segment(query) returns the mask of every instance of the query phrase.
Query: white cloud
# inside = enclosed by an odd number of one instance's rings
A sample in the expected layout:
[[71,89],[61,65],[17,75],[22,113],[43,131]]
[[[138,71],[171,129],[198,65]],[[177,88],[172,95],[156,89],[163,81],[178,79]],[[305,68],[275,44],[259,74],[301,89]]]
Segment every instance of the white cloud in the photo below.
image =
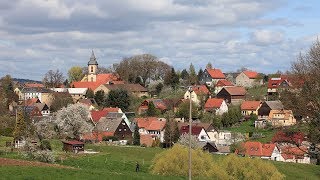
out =
[[258,30],[254,32],[253,32],[251,36],[251,40],[259,45],[268,45],[281,43],[284,39],[284,33],[278,31],[264,30]]

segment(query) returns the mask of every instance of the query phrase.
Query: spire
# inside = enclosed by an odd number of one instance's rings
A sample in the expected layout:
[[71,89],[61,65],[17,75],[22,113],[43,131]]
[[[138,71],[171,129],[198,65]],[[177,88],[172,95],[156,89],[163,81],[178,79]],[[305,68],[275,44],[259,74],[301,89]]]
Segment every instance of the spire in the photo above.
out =
[[90,62],[89,60],[88,65],[98,65],[98,63],[97,63],[95,55],[93,49],[92,51],[92,55],[91,53]]

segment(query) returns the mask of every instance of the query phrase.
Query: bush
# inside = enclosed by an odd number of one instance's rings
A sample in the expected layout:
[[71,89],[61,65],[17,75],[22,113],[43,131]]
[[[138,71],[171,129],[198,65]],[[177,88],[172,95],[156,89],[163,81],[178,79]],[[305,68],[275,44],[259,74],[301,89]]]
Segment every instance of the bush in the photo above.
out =
[[13,136],[13,128],[4,128],[0,130],[0,135],[4,136],[8,136],[9,137]]
[[[154,174],[167,175],[184,176],[188,176],[188,163],[186,162],[189,156],[188,152],[188,148],[181,145],[176,144],[170,149],[164,151],[156,156],[153,161],[153,165],[151,167],[151,172]],[[212,155],[206,152],[204,152],[200,149],[192,150],[192,176],[197,177],[208,177],[216,179],[230,179],[226,172],[214,163]]]
[[40,149],[43,150],[50,150],[51,151],[52,150],[51,145],[49,140],[42,140],[40,145]]
[[118,138],[114,136],[105,136],[101,139],[104,141],[110,141],[108,140],[114,141],[118,141]]
[[47,151],[46,150],[42,151],[36,151],[34,154],[35,159],[41,162],[52,163],[56,162],[55,161],[55,158],[52,152],[51,151]]

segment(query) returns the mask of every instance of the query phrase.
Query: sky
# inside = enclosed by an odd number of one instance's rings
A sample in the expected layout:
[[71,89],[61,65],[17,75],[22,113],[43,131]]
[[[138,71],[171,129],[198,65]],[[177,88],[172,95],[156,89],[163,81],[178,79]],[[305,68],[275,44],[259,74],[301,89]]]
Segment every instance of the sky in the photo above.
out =
[[31,0],[0,0],[0,77],[9,74],[13,77],[41,80],[47,71],[59,69],[67,77],[67,71],[73,66],[86,66],[93,49],[100,66],[107,67],[119,62],[125,57],[146,53],[154,55],[178,70],[188,69],[191,61],[197,69],[204,68],[209,61],[215,68],[219,68],[224,72],[231,72],[244,67],[263,73],[269,73],[289,70],[293,61],[295,61],[300,52],[305,53],[315,41],[320,34],[320,2],[316,0],[302,1],[296,0],[157,0]]

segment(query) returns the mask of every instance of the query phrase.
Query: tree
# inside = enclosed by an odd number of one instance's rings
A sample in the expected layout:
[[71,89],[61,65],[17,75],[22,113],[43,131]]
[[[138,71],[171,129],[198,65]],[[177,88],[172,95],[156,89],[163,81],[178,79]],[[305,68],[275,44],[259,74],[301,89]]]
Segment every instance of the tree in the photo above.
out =
[[118,89],[114,90],[111,90],[108,95],[106,101],[106,106],[114,107],[118,107],[122,109],[123,111],[127,111],[130,105],[131,99],[127,91],[122,89]]
[[197,79],[198,82],[200,82],[204,72],[203,71],[201,67],[198,72]]
[[84,76],[83,71],[82,73],[82,68],[79,66],[74,66],[70,68],[68,72],[68,76],[70,84],[71,83],[77,81],[81,81],[81,80]]
[[212,69],[213,67],[211,63],[209,61],[206,66],[206,69]]
[[146,112],[147,116],[155,116],[157,113],[157,109],[156,109],[154,104],[151,100],[148,105],[148,108]]
[[0,89],[0,95],[2,102],[1,100],[0,106],[2,105],[3,107],[0,111],[1,114],[5,114],[3,113],[5,112],[1,113],[2,110],[5,111],[10,103],[13,101],[17,102],[18,101],[18,97],[14,92],[14,88],[12,79],[10,75],[6,75],[0,79],[0,84],[2,87]]
[[188,80],[189,76],[189,74],[187,70],[185,69],[182,70],[180,75],[181,79],[186,80]]
[[53,98],[53,100],[51,104],[50,109],[51,111],[55,112],[59,110],[64,107],[66,107],[70,104],[73,104],[74,103],[72,98],[70,94],[69,93],[65,93],[61,92],[62,93],[56,92],[52,94]]
[[43,79],[43,84],[48,88],[54,88],[58,87],[63,83],[64,79],[62,72],[58,71],[60,70],[52,71],[54,70],[49,70],[45,75]]
[[131,80],[131,82],[135,80],[136,79],[139,75],[142,79],[144,86],[146,86],[148,82],[147,81],[148,79],[155,80],[164,79],[165,74],[169,69],[170,71],[170,66],[165,63],[161,61],[156,57],[150,54],[141,54],[143,55],[138,55],[127,58],[125,58],[118,64],[113,64],[114,68],[119,75],[123,80],[127,81]]
[[[177,117],[182,117],[186,119],[189,119],[189,114],[190,104],[187,100],[187,102],[184,102],[179,105],[178,110],[176,114]],[[192,118],[196,118],[198,114],[197,107],[197,106],[193,101],[192,104]]]
[[58,132],[62,137],[75,138],[79,138],[80,134],[87,133],[92,132],[92,131],[94,127],[89,117],[89,112],[88,108],[84,105],[80,104],[72,104],[65,107],[63,108],[56,113],[56,117],[54,120]]
[[174,68],[171,68],[171,71],[168,71],[165,76],[164,79],[164,84],[170,86],[174,89],[175,89],[179,82],[179,78],[177,74],[175,72]]
[[16,121],[15,128],[13,133],[14,139],[26,138],[26,126],[24,116],[23,110],[24,109],[20,108],[17,110],[16,119],[17,117]]
[[94,98],[95,95],[93,90],[90,88],[89,88],[86,93],[85,97],[88,98]]
[[171,122],[172,121],[168,120],[165,126],[164,137],[164,142],[167,148],[168,146],[170,147],[172,146],[173,140],[172,133]]
[[173,122],[173,124],[172,128],[171,128],[173,132],[172,140],[175,144],[179,139],[180,137],[180,133],[179,129],[178,124],[177,122]]
[[162,83],[158,83],[155,88],[156,89],[156,93],[158,97],[161,92],[163,88],[163,84]]
[[192,63],[191,62],[189,69],[189,84],[191,85],[195,85],[197,82],[197,77],[195,69]]
[[[164,151],[157,155],[153,160],[153,164],[150,171],[154,174],[157,174],[169,176],[188,176],[188,163],[185,163],[189,156],[188,148],[180,145],[174,145],[174,147],[170,149]],[[199,149],[191,151],[192,157],[192,177],[201,177],[207,179],[219,179],[223,180],[226,179],[230,179],[227,173],[213,161],[212,155]]]
[[96,92],[94,96],[95,101],[96,101],[99,106],[103,106],[105,101],[105,94],[103,90],[100,90]]
[[178,141],[178,144],[182,145],[186,147],[189,147],[189,143],[191,142],[191,148],[193,149],[197,149],[201,148],[201,144],[198,139],[197,136],[193,135],[191,135],[191,141],[189,141],[189,134],[185,133],[181,135]]
[[138,124],[137,123],[134,130],[133,145],[135,145],[139,146],[140,144],[140,136]]

